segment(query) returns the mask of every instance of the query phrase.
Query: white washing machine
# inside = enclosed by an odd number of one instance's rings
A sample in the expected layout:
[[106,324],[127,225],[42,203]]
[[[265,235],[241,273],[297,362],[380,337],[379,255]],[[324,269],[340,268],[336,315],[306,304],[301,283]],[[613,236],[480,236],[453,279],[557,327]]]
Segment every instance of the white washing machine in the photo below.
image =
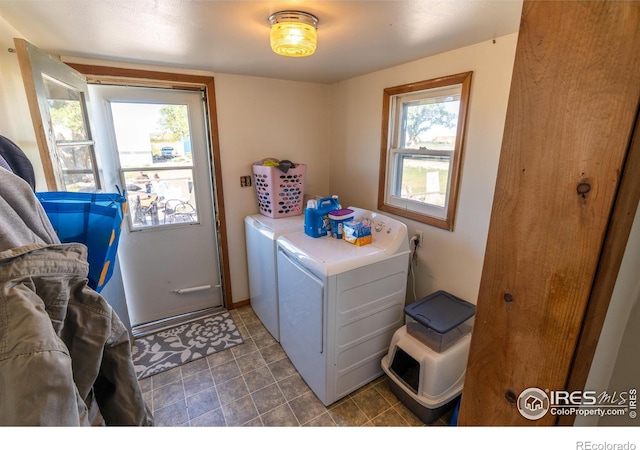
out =
[[355,219],[366,216],[372,220],[372,244],[359,246],[331,237],[312,238],[303,231],[282,235],[277,240],[278,290],[279,300],[280,342],[286,354],[303,378],[324,405],[329,405],[383,374],[380,363],[382,358],[387,352],[394,332],[404,324],[404,305],[410,253],[406,226],[393,218],[359,208],[349,207],[355,211]]
[[256,214],[245,217],[245,232],[249,281],[250,301],[252,307],[258,317],[270,333],[276,340],[280,341],[279,330],[278,295],[277,286],[276,241],[278,237],[284,234],[304,230],[304,215],[278,218],[271,218],[260,214]]

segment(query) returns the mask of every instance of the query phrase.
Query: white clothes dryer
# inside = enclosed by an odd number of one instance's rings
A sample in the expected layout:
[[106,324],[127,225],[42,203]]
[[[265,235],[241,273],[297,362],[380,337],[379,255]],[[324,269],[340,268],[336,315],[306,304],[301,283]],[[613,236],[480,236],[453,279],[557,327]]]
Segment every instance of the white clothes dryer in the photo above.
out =
[[329,405],[382,375],[381,360],[387,352],[394,332],[404,324],[404,306],[410,253],[406,226],[402,222],[375,212],[349,207],[355,211],[355,219],[367,216],[372,222],[372,244],[359,246],[331,237],[312,238],[301,231],[282,235],[277,240],[278,288],[280,328],[280,342],[286,354],[303,378],[324,405]]
[[283,234],[304,230],[304,216],[300,215],[280,218],[273,218],[260,214],[256,214],[245,217],[245,229],[247,262],[249,281],[250,303],[257,316],[272,336],[278,341],[280,340],[279,330],[276,248],[276,239]]

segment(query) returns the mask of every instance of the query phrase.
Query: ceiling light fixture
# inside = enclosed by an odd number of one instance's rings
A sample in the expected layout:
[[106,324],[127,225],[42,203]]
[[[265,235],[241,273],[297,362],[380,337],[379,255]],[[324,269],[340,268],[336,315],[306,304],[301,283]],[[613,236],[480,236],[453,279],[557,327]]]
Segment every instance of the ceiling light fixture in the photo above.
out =
[[297,11],[281,11],[273,14],[269,17],[269,22],[271,27],[270,36],[271,47],[274,52],[280,55],[291,57],[302,57],[311,55],[315,52],[317,45],[317,32],[318,18],[308,13]]

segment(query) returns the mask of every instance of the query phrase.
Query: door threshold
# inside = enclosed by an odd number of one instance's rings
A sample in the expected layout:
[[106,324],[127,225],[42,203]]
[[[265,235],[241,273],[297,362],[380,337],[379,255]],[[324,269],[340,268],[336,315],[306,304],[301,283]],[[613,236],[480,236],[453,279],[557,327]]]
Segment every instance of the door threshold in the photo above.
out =
[[138,325],[132,327],[132,334],[134,339],[146,336],[152,334],[190,322],[194,321],[206,316],[220,312],[225,311],[224,306],[218,306],[187,313]]

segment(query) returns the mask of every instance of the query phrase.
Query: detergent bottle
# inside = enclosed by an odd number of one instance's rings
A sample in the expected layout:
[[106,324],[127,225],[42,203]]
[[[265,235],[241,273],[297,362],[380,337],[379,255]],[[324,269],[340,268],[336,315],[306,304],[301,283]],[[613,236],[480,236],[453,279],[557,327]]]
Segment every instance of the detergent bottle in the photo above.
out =
[[334,196],[335,197],[327,197],[316,200],[315,208],[313,204],[306,206],[304,213],[304,230],[306,235],[316,238],[326,236],[330,231],[330,220],[328,216],[330,212],[340,208],[338,198]]

